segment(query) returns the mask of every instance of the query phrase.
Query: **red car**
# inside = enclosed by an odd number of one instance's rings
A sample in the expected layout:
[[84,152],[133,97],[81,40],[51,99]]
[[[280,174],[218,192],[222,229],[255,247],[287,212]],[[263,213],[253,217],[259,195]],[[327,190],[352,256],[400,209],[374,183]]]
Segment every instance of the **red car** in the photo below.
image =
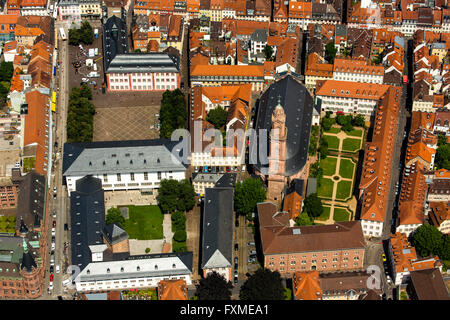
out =
[[56,226],[56,222],[57,221],[53,220],[53,228],[57,227]]
[[50,276],[50,282],[53,282],[54,276],[52,273]]

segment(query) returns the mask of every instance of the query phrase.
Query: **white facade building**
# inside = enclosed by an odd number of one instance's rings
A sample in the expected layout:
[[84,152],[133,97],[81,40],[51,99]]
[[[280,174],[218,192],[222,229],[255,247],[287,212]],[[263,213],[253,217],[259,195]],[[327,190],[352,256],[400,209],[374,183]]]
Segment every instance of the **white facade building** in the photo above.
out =
[[90,263],[75,277],[76,291],[81,292],[119,290],[156,287],[161,280],[172,280],[181,279],[185,280],[187,285],[191,285],[192,263],[192,252],[180,253],[158,254],[139,256],[131,256],[126,260],[94,262]]
[[135,189],[149,191],[159,188],[160,180],[169,179],[181,180],[185,179],[186,166],[174,154],[182,150],[176,147],[177,142],[158,140],[145,140],[139,141],[96,142],[83,144],[64,144],[63,173],[69,194],[76,189],[76,181],[87,175],[91,175],[100,179],[104,190],[130,190]]
[[361,220],[361,224],[364,236],[367,237],[371,237],[369,236],[376,237],[381,237],[383,232],[383,230],[384,222],[380,221],[368,220]]

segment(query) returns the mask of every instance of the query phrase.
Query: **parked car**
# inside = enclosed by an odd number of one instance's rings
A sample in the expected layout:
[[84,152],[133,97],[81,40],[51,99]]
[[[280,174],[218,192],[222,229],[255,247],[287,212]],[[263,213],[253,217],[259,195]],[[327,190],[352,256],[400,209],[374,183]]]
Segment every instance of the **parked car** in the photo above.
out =
[[53,228],[57,227],[56,226],[56,220],[53,220]]
[[238,277],[234,277],[234,284],[237,284],[238,282]]
[[235,227],[239,227],[239,221],[237,218],[235,221]]
[[248,242],[248,246],[255,246],[255,242]]
[[60,273],[60,266],[58,265],[56,265],[56,273]]
[[237,242],[234,246],[234,250],[237,251],[238,251],[238,246]]
[[56,195],[57,192],[57,188],[58,187],[54,186],[53,190]]
[[53,199],[56,200],[57,196],[56,192],[55,194],[54,192]]
[[53,218],[56,218],[56,210],[53,210]]
[[256,259],[256,254],[250,254],[249,257],[252,258]]
[[234,260],[235,263],[238,263],[238,257],[235,257]]
[[66,222],[64,225],[64,230],[67,231],[68,229],[68,225]]
[[253,250],[249,251],[249,254],[252,255],[256,255],[256,250]]
[[51,249],[54,250],[55,250],[55,243],[52,243],[51,245]]
[[49,290],[53,290],[53,282],[50,282],[49,285]]
[[89,81],[89,79],[87,78],[83,78],[80,80],[84,83],[88,83]]
[[386,256],[384,253],[380,256],[382,256],[382,261],[385,262],[387,261]]
[[51,238],[52,243],[55,243],[55,236],[52,236],[52,240]]
[[56,229],[54,228],[53,227],[51,233],[52,231],[52,236],[55,236],[56,234]]
[[52,274],[50,274],[50,282],[53,282],[54,278],[54,275]]
[[234,268],[236,271],[238,269],[238,265],[239,264],[235,263]]
[[256,258],[249,258],[248,261],[248,263],[256,262]]
[[54,267],[52,266],[51,265],[49,270],[51,274],[52,273],[54,272]]

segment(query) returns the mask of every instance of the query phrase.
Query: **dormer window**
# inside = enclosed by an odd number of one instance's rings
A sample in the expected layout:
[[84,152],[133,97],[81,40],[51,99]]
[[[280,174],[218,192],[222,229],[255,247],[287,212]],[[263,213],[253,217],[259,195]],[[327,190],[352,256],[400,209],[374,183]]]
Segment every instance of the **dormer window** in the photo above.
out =
[[155,270],[158,270],[158,266],[156,264],[154,267]]
[[122,266],[120,270],[122,272],[124,272],[124,268]]
[[107,269],[107,273],[110,273],[110,269],[108,267]]
[[137,267],[137,271],[140,271],[140,267],[138,265]]
[[[90,270],[88,269],[86,273],[89,275],[90,274]],[[109,270],[109,269],[108,268],[108,270]]]

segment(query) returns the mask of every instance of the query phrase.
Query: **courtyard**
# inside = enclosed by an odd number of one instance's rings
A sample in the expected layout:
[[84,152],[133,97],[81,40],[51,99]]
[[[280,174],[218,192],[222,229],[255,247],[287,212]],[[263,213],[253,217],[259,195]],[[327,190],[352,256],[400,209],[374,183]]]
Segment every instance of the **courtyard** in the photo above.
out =
[[319,166],[324,171],[317,190],[317,194],[322,200],[324,207],[323,214],[315,218],[315,223],[320,224],[331,224],[337,221],[347,221],[353,219],[353,214],[356,209],[356,199],[353,195],[353,190],[357,165],[357,152],[363,148],[364,138],[364,128],[355,128],[351,131],[347,132],[342,131],[339,126],[334,126],[329,130],[323,133],[322,138],[327,141],[330,154],[326,158],[319,161]]

